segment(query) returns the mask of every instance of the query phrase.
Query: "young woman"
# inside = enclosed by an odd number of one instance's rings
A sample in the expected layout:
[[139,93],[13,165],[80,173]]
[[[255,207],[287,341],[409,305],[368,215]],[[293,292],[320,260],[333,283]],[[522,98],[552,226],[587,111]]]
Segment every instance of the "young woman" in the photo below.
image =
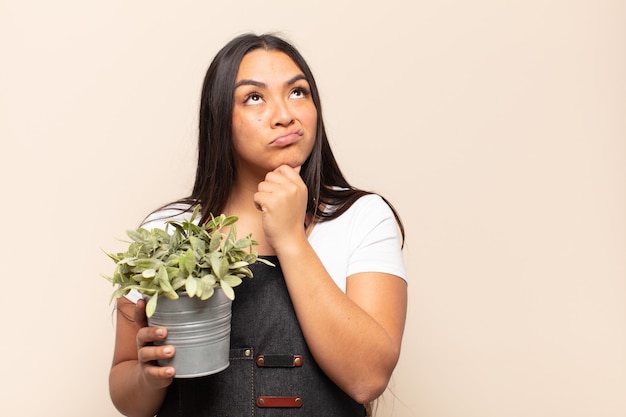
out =
[[[128,416],[340,416],[364,416],[367,405],[384,391],[399,357],[406,312],[406,279],[401,252],[403,228],[394,210],[382,197],[352,187],[343,176],[330,149],[324,128],[318,91],[308,65],[294,47],[275,35],[245,35],[233,39],[218,53],[209,68],[203,85],[199,123],[199,156],[193,194],[150,215],[143,227],[162,227],[165,220],[186,218],[194,204],[202,204],[202,223],[213,213],[239,216],[237,228],[260,242],[256,250],[277,265],[273,268],[260,263],[253,265],[254,278],[237,287],[233,308],[230,367],[218,374],[192,379],[174,378],[176,369],[156,366],[155,360],[176,355],[173,345],[154,346],[152,342],[166,338],[167,328],[147,327],[143,300],[130,296],[119,300],[115,350],[110,376],[110,391],[114,405]],[[274,358],[274,366],[260,366],[259,356]],[[296,366],[283,360],[290,354],[303,358]]]

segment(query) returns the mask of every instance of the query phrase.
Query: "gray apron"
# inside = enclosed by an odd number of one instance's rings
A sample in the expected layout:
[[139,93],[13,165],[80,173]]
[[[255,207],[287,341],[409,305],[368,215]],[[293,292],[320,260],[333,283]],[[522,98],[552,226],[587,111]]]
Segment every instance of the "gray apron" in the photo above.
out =
[[364,406],[354,401],[328,378],[318,366],[308,348],[298,323],[277,257],[265,257],[277,266],[273,268],[259,262],[251,266],[255,278],[245,280],[236,290],[236,297],[233,303],[230,362],[229,367],[220,373],[204,377],[187,379],[175,378],[168,391],[158,417],[242,417],[246,416],[273,417],[286,416],[321,417],[362,417],[366,415]]

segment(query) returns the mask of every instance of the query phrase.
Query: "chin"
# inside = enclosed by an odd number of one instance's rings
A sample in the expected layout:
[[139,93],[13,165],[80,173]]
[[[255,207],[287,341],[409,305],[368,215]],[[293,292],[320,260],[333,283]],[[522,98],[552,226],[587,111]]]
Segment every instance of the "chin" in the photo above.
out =
[[275,164],[274,169],[278,168],[278,167],[283,165],[287,165],[293,168],[300,166],[304,164],[304,161],[299,158],[297,158],[292,159],[288,159],[280,160]]

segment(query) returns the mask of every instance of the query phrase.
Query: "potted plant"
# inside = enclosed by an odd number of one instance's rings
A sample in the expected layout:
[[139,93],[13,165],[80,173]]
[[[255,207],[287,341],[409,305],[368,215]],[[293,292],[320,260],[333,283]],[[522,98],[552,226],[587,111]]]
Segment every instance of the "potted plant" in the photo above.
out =
[[[259,258],[252,247],[258,244],[250,235],[237,240],[236,216],[219,215],[202,225],[194,224],[201,207],[196,205],[189,220],[181,222],[167,221],[165,229],[155,228],[149,230],[142,228],[126,231],[131,240],[126,252],[106,254],[117,264],[112,277],[105,277],[116,287],[111,300],[128,294],[132,290],[136,290],[147,299],[146,310],[149,324],[168,327],[168,338],[161,343],[174,344],[177,353],[173,358],[158,363],[162,365],[170,364],[176,368],[176,377],[191,377],[207,375],[221,371],[228,366],[231,304],[235,297],[233,288],[241,284],[243,279],[254,277],[248,266],[258,261],[274,266],[269,261]],[[229,234],[222,234],[222,228],[230,226]]]

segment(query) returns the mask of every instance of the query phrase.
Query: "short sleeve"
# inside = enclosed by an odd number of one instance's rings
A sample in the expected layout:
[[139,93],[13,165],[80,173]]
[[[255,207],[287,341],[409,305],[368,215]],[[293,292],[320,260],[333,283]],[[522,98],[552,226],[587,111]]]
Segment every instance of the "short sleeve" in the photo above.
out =
[[350,252],[348,263],[347,276],[363,272],[381,272],[395,275],[403,279],[407,279],[401,250],[402,246],[400,232],[394,215],[390,207],[380,196],[373,195],[360,198],[354,205],[354,209],[350,247]]
[[407,276],[403,262],[401,237],[395,217],[390,207],[380,196],[373,194],[361,197],[345,212],[337,218],[317,224],[309,237],[309,241],[337,286],[345,292],[346,288],[346,280],[348,276],[363,272],[379,272],[391,274],[406,280]]

